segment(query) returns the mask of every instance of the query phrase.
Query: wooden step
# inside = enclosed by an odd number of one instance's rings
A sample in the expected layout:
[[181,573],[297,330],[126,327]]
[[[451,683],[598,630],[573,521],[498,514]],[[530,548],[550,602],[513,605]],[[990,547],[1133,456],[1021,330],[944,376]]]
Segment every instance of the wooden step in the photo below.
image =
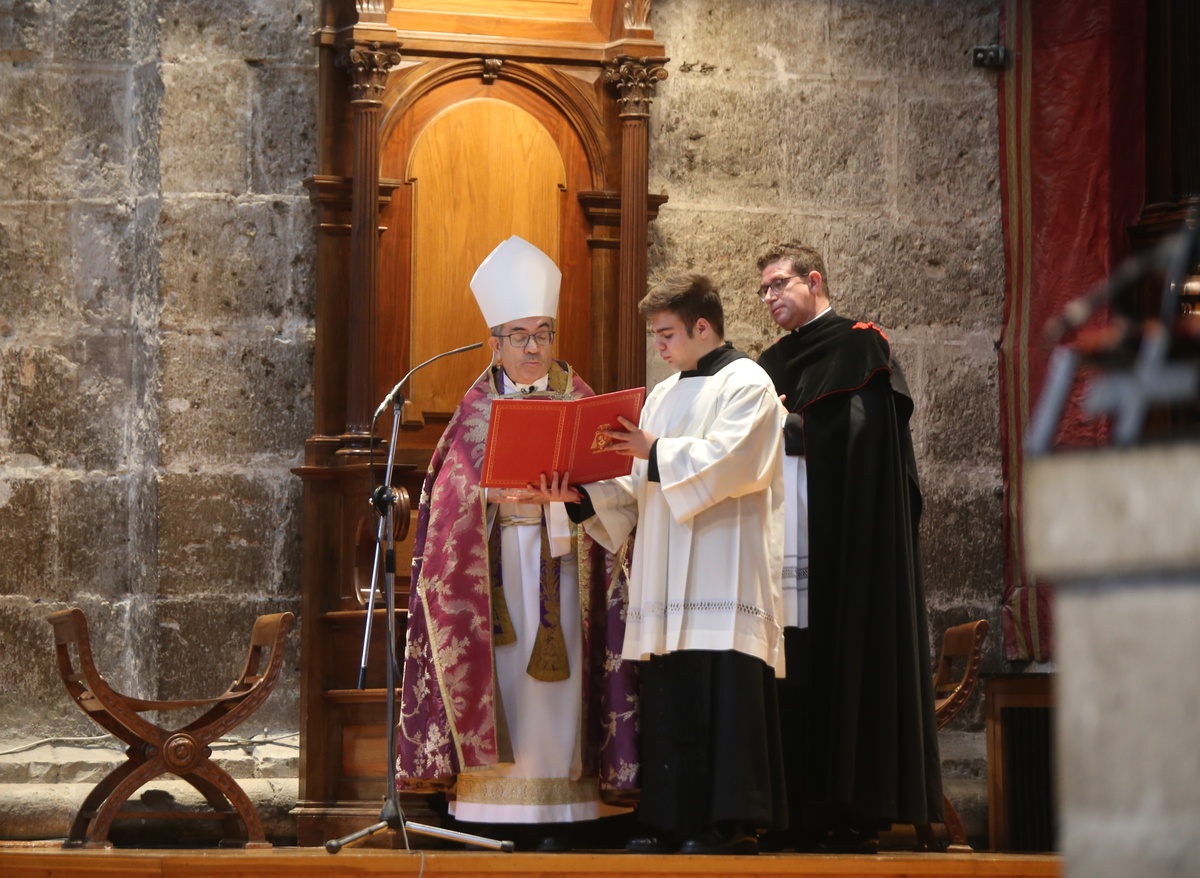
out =
[[986,876],[990,878],[1061,878],[1061,856],[994,853],[888,853],[872,856],[799,854],[789,853],[739,857],[628,854],[617,852],[556,854],[516,853],[507,854],[484,851],[413,851],[346,848],[334,856],[321,848],[276,847],[269,850],[62,850],[56,847],[0,842],[0,875],[10,878],[82,878],[92,875],[125,878],[352,878],[356,876],[415,876],[419,874],[465,878],[732,878],[760,876],[802,876],[810,878],[944,878],[951,876]]

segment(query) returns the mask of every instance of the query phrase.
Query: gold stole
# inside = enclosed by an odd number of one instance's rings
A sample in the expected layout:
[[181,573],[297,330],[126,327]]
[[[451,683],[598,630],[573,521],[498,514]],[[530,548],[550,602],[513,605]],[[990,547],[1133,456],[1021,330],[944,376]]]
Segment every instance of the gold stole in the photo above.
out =
[[[548,535],[543,521],[540,537],[541,548],[539,602],[540,622],[527,666],[527,674],[540,681],[553,682],[568,679],[570,674],[569,661],[561,623],[560,582],[560,561],[550,555]],[[496,647],[517,642],[516,633],[508,610],[503,588],[500,559],[500,525],[498,520],[489,539],[489,566],[493,623],[493,642]]]

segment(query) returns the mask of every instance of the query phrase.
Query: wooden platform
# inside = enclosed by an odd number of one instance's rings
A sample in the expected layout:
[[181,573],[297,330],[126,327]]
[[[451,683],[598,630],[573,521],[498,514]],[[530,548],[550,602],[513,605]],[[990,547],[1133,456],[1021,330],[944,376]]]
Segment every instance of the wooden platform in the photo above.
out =
[[887,878],[945,878],[949,876],[987,876],[995,878],[1060,878],[1062,871],[1061,858],[1055,855],[910,853],[869,856],[797,854],[763,854],[751,857],[718,857],[608,853],[539,854],[478,851],[394,851],[348,848],[333,856],[321,848],[279,847],[262,851],[220,850],[65,850],[53,847],[0,842],[0,876],[7,878],[79,878],[83,876],[118,876],[122,878],[336,878],[356,876],[451,876],[461,878],[603,878],[622,875],[631,878],[736,878],[742,876],[806,876],[810,878],[851,878],[855,876],[883,876]]

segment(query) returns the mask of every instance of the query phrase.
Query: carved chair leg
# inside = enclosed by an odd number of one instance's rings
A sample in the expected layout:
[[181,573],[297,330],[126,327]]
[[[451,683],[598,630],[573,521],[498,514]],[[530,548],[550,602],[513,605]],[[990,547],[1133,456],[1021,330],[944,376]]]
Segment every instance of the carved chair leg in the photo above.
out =
[[949,838],[948,852],[959,853],[971,853],[973,850],[967,842],[960,818],[948,797],[944,796],[944,820]]
[[240,844],[246,833],[245,825],[238,811],[217,785],[209,780],[198,770],[201,766],[179,776],[201,793],[210,806],[222,820],[223,838],[220,845]]
[[[264,829],[254,804],[238,783],[225,771],[207,759],[197,766],[184,778],[203,794],[216,811],[229,812],[226,821],[226,838],[221,842],[222,846],[243,846],[247,848],[269,848],[273,845],[266,840]],[[241,817],[241,824],[236,820]]]
[[145,762],[138,764],[116,785],[97,810],[87,831],[84,847],[90,848],[101,847],[111,847],[108,837],[112,824],[131,795],[144,785],[167,771],[160,757],[156,757]]
[[95,785],[86,797],[78,810],[66,839],[63,844],[63,848],[82,847],[87,842],[89,825],[104,802],[116,787],[126,779],[142,762],[128,760],[117,766]]

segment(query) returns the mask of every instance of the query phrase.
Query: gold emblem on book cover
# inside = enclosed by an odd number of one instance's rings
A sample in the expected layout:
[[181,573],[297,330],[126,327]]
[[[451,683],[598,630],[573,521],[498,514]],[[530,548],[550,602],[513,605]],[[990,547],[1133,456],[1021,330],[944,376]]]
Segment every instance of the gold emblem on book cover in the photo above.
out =
[[590,448],[592,452],[601,452],[606,450],[614,441],[607,435],[606,435],[611,426],[608,423],[599,425],[596,429]]

